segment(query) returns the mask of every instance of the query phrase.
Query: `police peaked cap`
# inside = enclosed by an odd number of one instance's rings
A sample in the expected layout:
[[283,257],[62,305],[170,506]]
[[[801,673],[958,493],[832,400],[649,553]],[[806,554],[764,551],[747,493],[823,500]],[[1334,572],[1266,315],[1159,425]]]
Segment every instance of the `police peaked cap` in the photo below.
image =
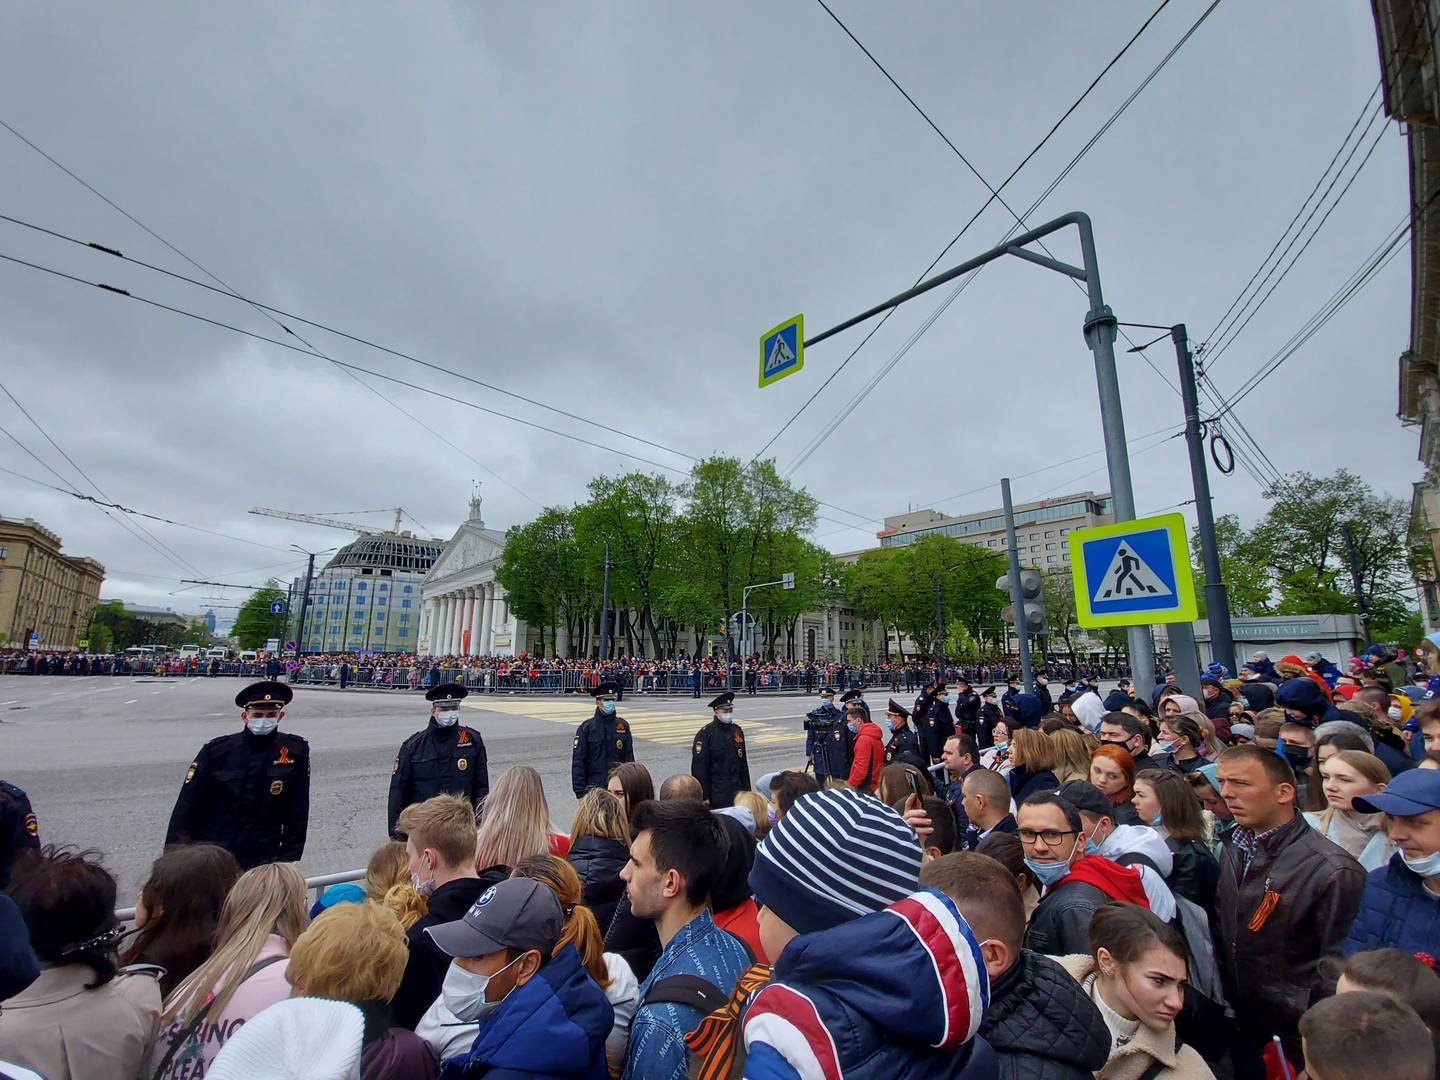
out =
[[819,692],[821,696],[828,695],[833,696],[836,692],[835,688],[830,686],[823,686]]
[[891,697],[888,701],[888,712],[900,715],[908,719],[910,715],[909,711],[902,706]]
[[593,692],[593,696],[597,697],[610,696],[617,696],[619,692],[620,688],[618,683],[613,681],[605,681],[596,685]]
[[293,691],[289,685],[276,681],[258,681],[241,689],[234,699],[237,706],[243,709],[255,705],[271,705],[277,707],[282,707],[293,699]]
[[863,695],[863,689],[859,688],[855,688],[846,691],[841,697],[842,702],[848,702]]
[[712,709],[717,709],[732,704],[735,696],[734,692],[726,691],[718,696],[710,702],[708,707]]
[[436,686],[426,692],[426,700],[436,704],[461,700],[468,696],[469,690],[461,684],[456,682],[448,682]]

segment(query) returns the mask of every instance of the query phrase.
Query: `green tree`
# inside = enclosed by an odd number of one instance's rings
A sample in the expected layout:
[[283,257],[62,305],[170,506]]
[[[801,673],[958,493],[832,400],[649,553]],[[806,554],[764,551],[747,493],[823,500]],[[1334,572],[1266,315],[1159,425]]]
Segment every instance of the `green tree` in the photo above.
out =
[[[231,634],[243,649],[257,649],[269,638],[274,636],[278,622],[277,616],[272,614],[270,608],[275,601],[284,601],[286,594],[272,578],[264,587],[255,591],[242,604],[237,614]],[[183,634],[183,628],[175,627]]]
[[591,561],[587,560],[577,537],[573,511],[550,507],[533,521],[510,529],[496,576],[506,590],[508,607],[521,619],[537,627],[566,628],[573,652],[582,650],[589,617],[598,610],[600,587]]
[[[1222,577],[1226,585],[1230,613],[1236,617],[1251,617],[1273,613],[1273,602],[1276,585],[1274,576],[1262,553],[1235,515],[1226,514],[1216,519],[1215,527]],[[1192,531],[1190,547],[1194,564],[1193,573],[1200,615],[1206,618],[1205,575],[1200,556],[1201,548],[1198,528]]]
[[678,488],[664,476],[634,472],[617,477],[599,476],[590,481],[588,503],[576,510],[585,516],[594,542],[610,544],[612,555],[611,598],[613,605],[638,612],[640,634],[659,655],[663,648],[655,616],[661,592],[667,584],[677,540]]

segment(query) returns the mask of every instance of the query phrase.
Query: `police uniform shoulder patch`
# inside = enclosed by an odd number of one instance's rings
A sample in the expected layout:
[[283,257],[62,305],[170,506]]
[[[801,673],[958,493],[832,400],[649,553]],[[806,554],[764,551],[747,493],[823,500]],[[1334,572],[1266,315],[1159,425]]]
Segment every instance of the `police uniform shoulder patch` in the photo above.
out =
[[25,830],[28,836],[33,837],[38,837],[38,821],[35,814],[33,812],[26,814],[25,823]]
[[578,749],[580,741],[580,736],[577,734],[574,739],[572,746],[572,749]]
[[398,773],[399,768],[400,764],[400,758],[398,754],[394,760],[394,764],[393,768],[392,773]]
[[184,784],[189,784],[198,771],[198,762],[192,762],[192,763],[187,770],[184,780]]
[[703,751],[703,744],[700,740],[695,743],[694,752],[697,754],[701,754]]

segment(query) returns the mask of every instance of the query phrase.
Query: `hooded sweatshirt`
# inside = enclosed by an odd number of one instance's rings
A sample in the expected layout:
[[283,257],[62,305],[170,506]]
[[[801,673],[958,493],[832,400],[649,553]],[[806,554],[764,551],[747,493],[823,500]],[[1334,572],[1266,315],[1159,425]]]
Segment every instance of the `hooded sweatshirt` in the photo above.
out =
[[443,1080],[532,1077],[553,1080],[609,1080],[604,1046],[613,1026],[613,1009],[605,995],[587,973],[574,947],[568,944],[552,956],[528,982],[507,994],[500,1006],[481,1027],[468,1054],[446,1060],[440,1075]]
[[996,1055],[977,1033],[989,1000],[988,980],[979,946],[953,901],[938,891],[926,888],[884,909],[821,932],[795,937],[778,958],[773,981],[754,994],[742,1022],[748,1080],[791,1080],[864,1075],[891,1078],[945,1077],[988,1078],[996,1076]]
[[1070,702],[1071,710],[1079,720],[1083,729],[1088,733],[1094,734],[1098,733],[1102,716],[1108,711],[1106,705],[1097,694],[1087,692],[1077,697]]
[[1310,718],[1312,725],[1328,721],[1352,719],[1353,714],[1348,715],[1335,708],[1316,680],[1306,677],[1297,677],[1284,681],[1276,690],[1276,701],[1279,706],[1301,712]]
[[[1176,906],[1172,891],[1166,881],[1173,868],[1173,855],[1164,837],[1152,827],[1141,825],[1118,825],[1099,847],[1098,853],[1108,859],[1139,872],[1150,910],[1164,921],[1169,922],[1175,914]],[[1128,855],[1142,856],[1154,864],[1154,868],[1142,862],[1127,860]]]
[[1017,710],[1017,725],[1022,727],[1037,728],[1045,711],[1044,703],[1037,695],[1029,693],[1020,693],[1015,696],[1015,702]]

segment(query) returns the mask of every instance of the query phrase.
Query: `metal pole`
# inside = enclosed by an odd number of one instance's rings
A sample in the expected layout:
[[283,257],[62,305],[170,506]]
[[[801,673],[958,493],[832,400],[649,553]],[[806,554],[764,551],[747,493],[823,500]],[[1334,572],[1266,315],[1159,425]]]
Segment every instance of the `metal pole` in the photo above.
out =
[[313,572],[315,557],[314,553],[308,553],[308,559],[307,572],[302,594],[301,606],[299,616],[299,627],[297,631],[297,656],[305,651],[305,620],[308,609],[311,581],[313,577]]
[[742,587],[742,604],[739,628],[739,642],[742,660],[742,668],[739,688],[743,691],[745,687],[745,678],[748,667],[748,651],[746,646],[748,623],[748,614],[747,609],[749,587]]
[[605,661],[608,657],[609,633],[609,615],[608,604],[611,560],[610,547],[607,541],[604,548],[604,571],[602,597],[600,661]]
[[1368,611],[1369,605],[1363,589],[1363,581],[1359,565],[1358,553],[1351,524],[1346,522],[1341,528],[1346,547],[1348,567],[1351,579],[1353,593],[1365,635],[1369,638]]
[[1020,566],[1009,477],[1001,479],[1001,484],[1009,562],[1009,584],[1020,659],[1023,685],[1026,693],[1033,693],[1033,675],[1029,650],[1028,630],[1025,624],[1025,611],[1020,579]]
[[1237,671],[1227,589],[1223,581],[1214,522],[1212,500],[1200,429],[1198,396],[1193,358],[1188,347],[1187,327],[1182,323],[1170,328],[1175,347],[1185,419],[1185,432],[1194,492],[1202,560],[1206,581],[1206,611],[1211,639],[1210,650],[1212,660],[1221,664],[1233,676]]
[[936,635],[937,678],[943,679],[945,671],[944,644],[944,626],[942,614],[940,581],[938,574],[933,577],[936,627]]
[[[1084,324],[1085,341],[1093,353],[1111,493],[1116,522],[1135,520],[1136,513],[1114,349],[1118,321],[1104,302],[1091,224],[1087,214],[1071,214],[1079,233],[1090,308]],[[1149,625],[1127,627],[1131,674],[1138,693],[1148,695],[1155,685],[1153,645]]]

